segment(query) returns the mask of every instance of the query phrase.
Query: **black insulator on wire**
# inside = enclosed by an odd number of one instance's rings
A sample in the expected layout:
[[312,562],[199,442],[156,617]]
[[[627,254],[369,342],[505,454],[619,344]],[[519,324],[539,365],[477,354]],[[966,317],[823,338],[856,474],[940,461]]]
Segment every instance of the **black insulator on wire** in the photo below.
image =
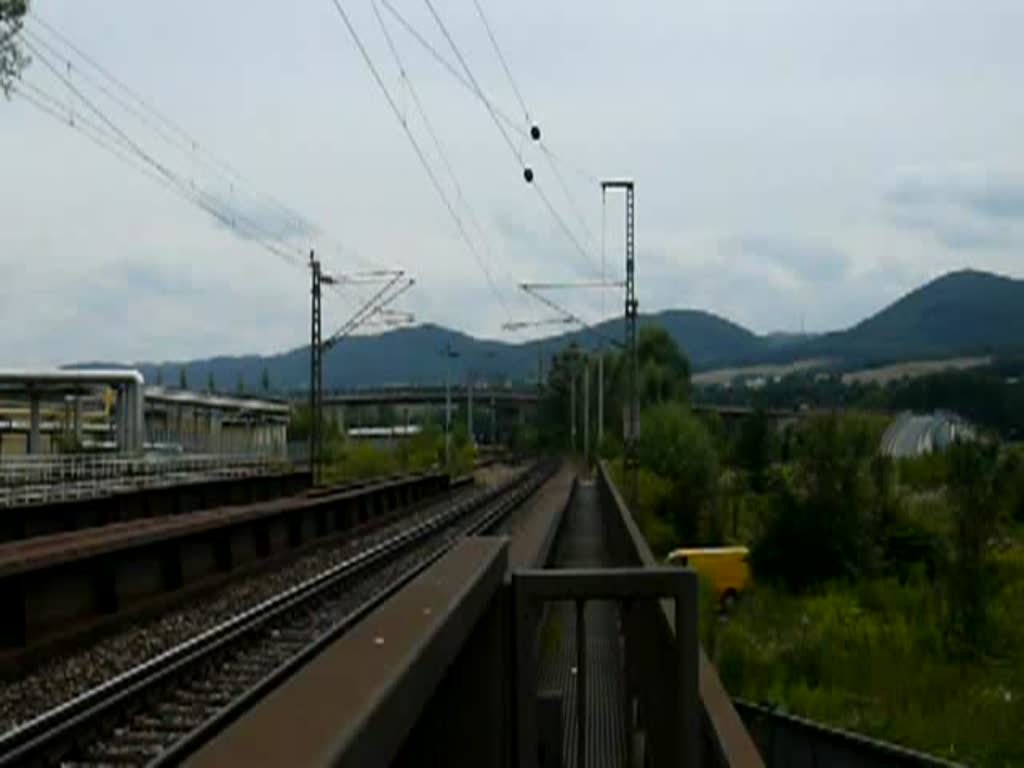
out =
[[534,176],[532,169],[528,167],[526,167],[523,174],[526,182],[528,183],[532,183]]
[[539,141],[541,137],[541,132],[539,126],[534,123],[531,127],[530,132],[531,138],[535,141]]

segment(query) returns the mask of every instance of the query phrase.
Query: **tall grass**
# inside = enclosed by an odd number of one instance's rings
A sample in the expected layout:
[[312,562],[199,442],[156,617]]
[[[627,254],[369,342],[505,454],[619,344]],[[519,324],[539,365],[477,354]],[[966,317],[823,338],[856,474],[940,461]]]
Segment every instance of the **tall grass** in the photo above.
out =
[[1024,764],[1024,554],[1019,550],[1002,558],[994,629],[1000,640],[986,657],[966,660],[948,652],[943,600],[922,571],[902,583],[894,579],[876,579],[855,584],[832,584],[812,594],[798,596],[760,586],[749,592],[725,625],[717,628],[716,665],[731,695],[776,706],[789,712],[974,765],[1003,766]]

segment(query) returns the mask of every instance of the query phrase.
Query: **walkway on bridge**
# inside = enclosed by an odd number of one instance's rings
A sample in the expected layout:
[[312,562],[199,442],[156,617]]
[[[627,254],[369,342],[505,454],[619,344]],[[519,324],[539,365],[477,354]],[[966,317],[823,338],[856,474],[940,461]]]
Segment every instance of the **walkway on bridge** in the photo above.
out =
[[[618,607],[614,602],[590,601],[585,604],[586,637],[586,760],[581,762],[577,754],[576,685],[576,634],[575,605],[570,602],[553,603],[541,636],[538,664],[538,693],[560,693],[562,702],[562,765],[566,768],[616,768],[627,764],[622,662]],[[551,568],[609,567],[613,565],[606,542],[596,487],[593,480],[581,479],[571,505],[566,511]]]

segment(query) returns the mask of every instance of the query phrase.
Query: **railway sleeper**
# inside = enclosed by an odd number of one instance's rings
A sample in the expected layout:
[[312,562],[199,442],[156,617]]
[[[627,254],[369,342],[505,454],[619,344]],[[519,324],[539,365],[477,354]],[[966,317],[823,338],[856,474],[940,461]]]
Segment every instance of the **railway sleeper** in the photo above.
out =
[[[82,764],[145,763],[202,724],[216,717],[238,696],[251,689],[254,682],[265,679],[303,649],[312,638],[334,624],[339,616],[352,613],[348,601],[323,597],[325,592],[333,594],[338,583],[352,583],[340,573],[337,581],[323,584],[321,592],[302,596],[287,609],[268,616],[260,631],[244,633],[235,639],[235,646],[213,644],[204,660],[169,676],[151,673],[148,690],[126,709],[123,703],[101,711],[73,738],[81,746],[63,755],[62,764],[71,766],[80,755]],[[521,489],[509,484],[503,488],[504,493],[495,492],[478,495],[474,504],[459,503],[460,512],[474,510],[490,521],[496,512],[512,506],[510,499],[522,499],[538,486],[539,474],[523,478]],[[397,577],[387,562],[397,553],[405,551],[412,542],[399,535],[393,547],[385,547],[374,564],[385,566],[378,573],[390,581]],[[426,534],[416,545],[433,542],[427,550],[456,538],[442,526],[427,525],[419,529]],[[313,631],[306,633],[282,620],[290,615],[308,622]],[[448,513],[444,519],[459,529],[462,523]],[[70,734],[61,731],[55,738],[67,738]],[[329,612],[338,614],[331,621],[324,615]],[[388,590],[374,590],[381,598]],[[182,652],[193,653],[194,649],[186,647]]]

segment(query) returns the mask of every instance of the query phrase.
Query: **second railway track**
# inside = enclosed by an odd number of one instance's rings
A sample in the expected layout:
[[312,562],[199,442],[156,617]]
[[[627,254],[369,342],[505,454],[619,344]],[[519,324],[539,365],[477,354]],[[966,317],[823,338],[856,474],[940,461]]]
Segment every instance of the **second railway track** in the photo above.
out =
[[0,766],[31,765],[93,766],[106,765],[170,765],[179,761],[440,556],[458,536],[486,531],[534,492],[552,473],[553,467],[539,464],[517,478],[468,499],[369,548],[335,566],[0,737]]

